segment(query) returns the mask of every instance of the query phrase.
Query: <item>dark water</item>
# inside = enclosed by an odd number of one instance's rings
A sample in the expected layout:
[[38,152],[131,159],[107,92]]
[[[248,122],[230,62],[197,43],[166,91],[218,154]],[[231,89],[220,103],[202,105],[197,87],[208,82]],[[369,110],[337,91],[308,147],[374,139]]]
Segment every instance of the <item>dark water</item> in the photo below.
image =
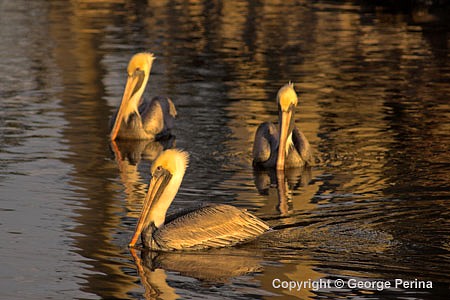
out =
[[[430,13],[418,7],[412,10],[390,10],[354,2],[300,1],[159,1],[5,1],[0,1],[0,192],[0,248],[1,266],[0,295],[2,299],[203,299],[298,298],[445,299],[450,295],[450,103],[450,76],[448,11],[442,8]],[[151,161],[163,147],[176,146],[191,152],[191,163],[173,207],[186,207],[197,201],[228,203],[248,209],[278,229],[271,238],[243,247],[191,254],[133,254],[127,248],[148,182]],[[146,96],[169,95],[178,107],[175,139],[165,144],[108,145],[108,118],[121,99],[127,62],[133,53],[145,50],[155,52],[156,58]],[[275,93],[286,82],[293,81],[300,96],[297,121],[314,148],[318,164],[310,170],[289,172],[284,179],[268,173],[253,173],[251,166],[252,137],[259,122],[276,119]],[[371,288],[334,287],[337,280],[388,282],[394,286],[395,279],[432,282],[432,288],[394,287],[381,291]],[[331,280],[331,286],[318,289],[310,287],[297,292],[272,286],[290,280],[315,282]]]

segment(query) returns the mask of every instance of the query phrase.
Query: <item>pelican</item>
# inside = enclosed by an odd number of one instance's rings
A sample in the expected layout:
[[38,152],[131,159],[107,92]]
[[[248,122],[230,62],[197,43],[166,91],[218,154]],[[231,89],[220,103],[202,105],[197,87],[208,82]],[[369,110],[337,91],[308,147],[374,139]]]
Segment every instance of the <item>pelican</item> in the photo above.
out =
[[279,112],[279,123],[278,127],[270,122],[265,122],[260,124],[256,132],[253,147],[253,165],[256,167],[271,168],[276,167],[277,170],[283,170],[286,168],[307,166],[312,164],[312,153],[310,145],[303,133],[295,126],[295,120],[294,115],[298,100],[293,83],[288,83],[279,90],[277,96],[277,101]]
[[169,149],[162,152],[154,162],[151,168],[152,178],[144,201],[142,210],[133,236],[129,246],[134,247],[140,235],[144,246],[151,249],[167,251],[176,250],[194,250],[232,246],[250,241],[268,230],[269,226],[264,222],[248,212],[229,205],[219,204],[206,204],[199,207],[187,209],[167,218],[166,213],[174,198],[181,184],[189,159],[188,153],[177,149]]
[[130,61],[127,69],[128,77],[121,103],[116,113],[112,116],[110,124],[110,137],[113,141],[116,139],[153,140],[168,134],[173,126],[174,119],[177,113],[173,102],[168,98],[156,97],[149,101],[145,101],[142,97],[149,78],[153,61],[155,58],[152,53],[138,53],[133,56]]

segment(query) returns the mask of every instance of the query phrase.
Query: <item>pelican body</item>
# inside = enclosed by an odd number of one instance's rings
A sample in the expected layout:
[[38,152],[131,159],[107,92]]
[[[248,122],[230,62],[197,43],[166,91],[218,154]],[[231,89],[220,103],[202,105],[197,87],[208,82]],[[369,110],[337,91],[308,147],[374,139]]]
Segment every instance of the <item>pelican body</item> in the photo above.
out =
[[118,109],[111,118],[110,127],[110,136],[111,140],[119,139],[150,140],[154,140],[169,134],[174,122],[177,113],[174,105],[170,98],[156,97],[149,101],[143,100],[143,94],[149,78],[154,56],[150,53],[138,53],[131,58],[127,70],[128,76],[122,100]]
[[166,213],[180,186],[188,163],[188,156],[186,152],[175,149],[168,149],[161,153],[151,167],[152,178],[144,201],[143,206],[132,240],[128,246],[133,247],[136,243],[140,235],[144,246],[152,249],[165,251],[178,250],[194,250],[232,246],[250,241],[268,230],[269,226],[264,222],[248,212],[229,205],[219,204],[208,204],[184,210],[166,218]]
[[289,83],[282,87],[278,92],[277,97],[277,101],[279,113],[279,122],[278,126],[270,122],[265,122],[260,124],[256,132],[253,147],[253,163],[254,167],[271,168],[275,168],[278,170],[284,170],[285,168],[300,167],[312,164],[312,154],[310,144],[304,135],[295,125],[295,107],[297,106],[298,100],[293,84]]

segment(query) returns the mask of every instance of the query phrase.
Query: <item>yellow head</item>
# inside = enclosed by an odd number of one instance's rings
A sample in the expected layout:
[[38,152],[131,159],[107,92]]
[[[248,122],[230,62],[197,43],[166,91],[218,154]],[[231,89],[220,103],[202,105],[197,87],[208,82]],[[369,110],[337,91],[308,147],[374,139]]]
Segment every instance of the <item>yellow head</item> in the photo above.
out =
[[277,97],[277,102],[279,106],[282,111],[288,111],[288,110],[293,108],[293,107],[297,106],[298,100],[297,95],[294,89],[294,84],[290,82],[282,87],[278,92]]
[[138,53],[133,56],[130,61],[128,65],[127,72],[129,76],[133,76],[133,74],[137,71],[144,71],[144,73],[148,76],[149,73],[154,59],[155,59],[154,55],[152,53],[142,52],[143,53]]
[[182,150],[176,149],[169,149],[162,152],[153,163],[151,169],[151,174],[154,175],[156,170],[161,168],[168,171],[171,175],[179,174],[183,175],[188,165],[189,161],[189,156],[188,152]]

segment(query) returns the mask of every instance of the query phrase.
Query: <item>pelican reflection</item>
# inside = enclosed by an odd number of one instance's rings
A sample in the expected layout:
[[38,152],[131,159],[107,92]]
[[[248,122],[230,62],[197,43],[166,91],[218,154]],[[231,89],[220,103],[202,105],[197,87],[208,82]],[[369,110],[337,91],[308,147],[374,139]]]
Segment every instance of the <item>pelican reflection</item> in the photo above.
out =
[[175,137],[171,136],[170,138],[158,141],[142,140],[119,140],[111,141],[110,148],[113,152],[116,163],[119,170],[120,180],[123,186],[126,196],[126,202],[128,213],[130,217],[136,217],[134,206],[141,204],[147,185],[147,173],[146,171],[151,163],[164,150],[175,146]]
[[272,169],[255,169],[253,173],[254,177],[254,182],[259,194],[268,196],[268,200],[264,208],[262,208],[260,212],[265,215],[270,215],[277,211],[282,216],[286,216],[293,210],[292,203],[292,192],[300,188],[308,186],[312,177],[311,168],[307,167],[301,168],[291,168],[283,171]]
[[[158,269],[177,272],[181,275],[205,281],[216,283],[224,283],[235,277],[262,272],[263,268],[261,264],[263,259],[263,255],[261,251],[256,249],[230,248],[210,249],[206,251],[186,252],[169,252],[153,251],[149,249],[143,249],[139,258],[136,249],[130,247],[130,251],[139,270],[147,269],[147,274],[151,271]],[[142,278],[143,273],[139,272]]]
[[176,144],[176,140],[174,136],[170,136],[170,137],[156,141],[148,140],[119,140],[111,141],[110,148],[113,152],[117,163],[118,163],[119,167],[125,163],[122,162],[127,161],[131,165],[138,165],[142,159],[150,161],[154,161],[161,152],[167,149],[174,148]]

